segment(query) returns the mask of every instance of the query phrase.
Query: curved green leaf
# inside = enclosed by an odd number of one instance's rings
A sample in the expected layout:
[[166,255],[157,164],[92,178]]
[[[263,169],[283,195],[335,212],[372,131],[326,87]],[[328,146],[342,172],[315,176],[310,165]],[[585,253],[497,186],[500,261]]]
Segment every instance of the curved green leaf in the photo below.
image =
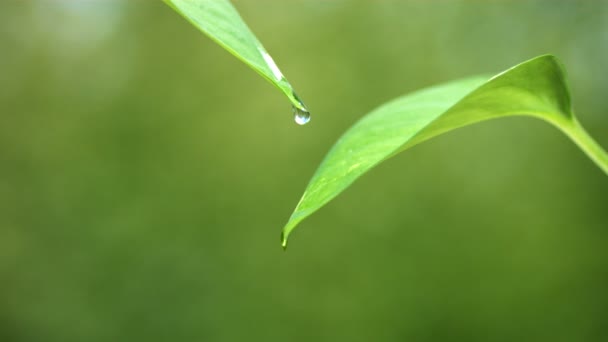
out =
[[297,224],[334,198],[358,178],[375,166],[399,152],[440,134],[463,126],[494,118],[517,115],[525,115],[540,118],[552,124],[564,132],[608,174],[608,155],[585,132],[575,118],[571,109],[570,98],[563,69],[555,57],[547,55],[529,60],[491,78],[481,76],[453,82],[419,91],[399,98],[382,106],[365,116],[346,132],[331,149],[312,178],[296,208],[283,230],[282,245],[286,246],[288,236]]
[[270,55],[246,24],[232,4],[227,0],[162,0],[166,3],[196,27],[212,39],[261,75],[283,92],[289,99],[295,108],[308,114],[307,109],[295,92],[291,85],[284,76]]

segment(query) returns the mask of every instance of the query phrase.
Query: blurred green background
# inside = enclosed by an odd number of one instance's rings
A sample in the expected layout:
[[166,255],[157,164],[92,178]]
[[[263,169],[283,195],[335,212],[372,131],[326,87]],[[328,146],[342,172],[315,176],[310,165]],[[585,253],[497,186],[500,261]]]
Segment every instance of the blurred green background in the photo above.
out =
[[500,119],[461,129],[418,146],[374,170],[294,232],[287,253],[280,249],[279,234],[315,168],[337,137],[361,116],[387,100],[425,86],[475,74],[499,71],[539,54],[554,53],[568,68],[575,108],[583,124],[604,147],[608,147],[608,1],[453,1],[239,0],[234,3],[310,107],[312,123],[302,128],[294,124],[288,101],[268,83],[208,39],[159,0],[1,0],[0,11],[0,341],[607,341],[608,331],[608,178],[556,129],[529,118]]

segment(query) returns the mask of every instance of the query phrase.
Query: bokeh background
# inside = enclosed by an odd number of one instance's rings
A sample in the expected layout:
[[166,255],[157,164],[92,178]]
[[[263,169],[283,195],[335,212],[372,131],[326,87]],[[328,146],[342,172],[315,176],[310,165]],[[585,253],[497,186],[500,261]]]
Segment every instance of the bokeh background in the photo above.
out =
[[208,39],[159,0],[1,0],[0,7],[0,341],[607,341],[608,333],[608,178],[556,129],[530,118],[512,118],[482,123],[433,139],[379,166],[298,228],[286,253],[280,249],[279,234],[312,173],[336,138],[360,117],[387,100],[425,86],[475,74],[499,71],[537,55],[551,52],[561,58],[569,72],[575,108],[587,130],[604,146],[608,148],[608,1],[558,1],[453,1],[239,0],[234,3],[310,107],[313,121],[303,128],[294,123],[288,101],[268,83]]

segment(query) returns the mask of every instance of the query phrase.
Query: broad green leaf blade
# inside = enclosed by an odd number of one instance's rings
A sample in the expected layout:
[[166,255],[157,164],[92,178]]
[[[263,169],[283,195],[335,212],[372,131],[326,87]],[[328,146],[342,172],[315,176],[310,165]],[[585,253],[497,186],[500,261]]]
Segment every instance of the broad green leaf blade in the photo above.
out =
[[603,170],[608,174],[608,156],[584,131],[573,116],[564,71],[555,57],[547,55],[538,57],[518,65],[491,78],[481,76],[453,82],[426,89],[401,97],[378,108],[362,118],[339,139],[329,152],[310,181],[301,199],[283,230],[282,243],[285,248],[289,235],[297,224],[330,201],[370,169],[392,156],[418,143],[453,129],[489,119],[517,115],[527,115],[545,120],[562,130],[580,146]]
[[229,0],[163,0],[196,27],[212,39],[261,75],[283,92],[289,99],[295,108],[308,114],[308,111],[304,104],[296,94],[293,88],[284,76],[270,55],[246,24]]

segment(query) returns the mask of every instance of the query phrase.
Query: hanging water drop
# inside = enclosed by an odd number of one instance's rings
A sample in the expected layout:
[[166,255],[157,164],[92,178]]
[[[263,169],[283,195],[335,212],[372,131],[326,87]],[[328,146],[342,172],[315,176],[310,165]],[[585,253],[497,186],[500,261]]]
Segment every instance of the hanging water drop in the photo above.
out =
[[310,112],[308,111],[306,106],[296,93],[292,89],[292,104],[293,102],[292,108],[294,115],[295,122],[300,125],[305,125],[310,121],[311,117]]
[[300,125],[304,125],[308,123],[310,121],[311,117],[310,113],[307,111],[299,108],[295,106],[292,106],[295,122]]

